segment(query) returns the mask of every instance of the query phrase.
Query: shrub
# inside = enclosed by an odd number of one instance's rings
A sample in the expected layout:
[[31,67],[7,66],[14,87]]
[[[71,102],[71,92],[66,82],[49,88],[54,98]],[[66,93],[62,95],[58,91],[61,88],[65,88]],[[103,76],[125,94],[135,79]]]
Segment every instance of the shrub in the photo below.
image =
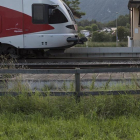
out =
[[111,40],[111,35],[108,33],[95,31],[94,33],[93,31],[92,40],[94,42],[110,42]]

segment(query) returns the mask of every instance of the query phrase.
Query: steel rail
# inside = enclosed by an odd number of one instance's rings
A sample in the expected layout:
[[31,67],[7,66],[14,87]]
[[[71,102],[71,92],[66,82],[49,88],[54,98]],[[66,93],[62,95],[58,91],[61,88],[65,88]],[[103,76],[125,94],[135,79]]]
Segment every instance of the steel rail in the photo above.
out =
[[124,57],[120,58],[116,57],[96,57],[92,58],[82,57],[72,58],[74,57],[69,58],[65,57],[61,58],[54,57],[56,58],[32,58],[22,59],[16,60],[15,64],[16,63],[48,63],[52,62],[50,63],[55,62],[97,62],[108,61],[112,62],[116,61],[114,62],[118,61],[116,62],[121,61],[140,61],[140,57]]
[[60,57],[60,58],[56,56],[55,57],[49,58],[50,57],[44,58],[46,57],[40,58],[23,58],[15,60],[16,59],[10,59],[12,60],[8,59],[4,60],[3,58],[0,58],[0,63],[2,63],[7,62],[7,63],[11,61],[14,63],[41,63],[56,62],[88,62],[107,61],[113,62],[116,61],[114,62],[119,61],[140,61],[140,57],[119,57],[121,58],[117,57],[95,57],[91,58],[83,57],[78,57],[78,55],[75,59],[75,57],[69,57],[71,58],[65,57]]
[[121,67],[123,68],[128,67],[132,68],[130,67],[139,67],[140,65],[140,63],[127,63],[129,64],[123,63],[98,63],[94,64],[90,63],[86,64],[79,64],[81,63],[75,64],[66,64],[68,63],[61,64],[57,63],[59,64],[55,63],[54,64],[52,63],[53,64],[39,63],[19,63],[11,64],[7,64],[3,63],[5,64],[0,64],[1,69],[2,68],[6,67],[5,68],[15,67],[16,68],[22,68],[20,67],[24,68],[24,67],[32,69],[73,69],[78,68],[85,69],[89,68],[87,69],[94,68],[117,68]]

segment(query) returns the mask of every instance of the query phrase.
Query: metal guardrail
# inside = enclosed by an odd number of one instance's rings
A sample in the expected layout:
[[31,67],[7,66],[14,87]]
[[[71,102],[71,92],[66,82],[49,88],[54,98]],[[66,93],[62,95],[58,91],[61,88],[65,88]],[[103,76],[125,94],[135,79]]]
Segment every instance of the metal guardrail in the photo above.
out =
[[100,69],[102,68],[98,69],[78,69],[80,68],[76,69],[42,69],[44,70],[40,69],[32,69],[34,70],[28,69],[0,69],[0,74],[75,74],[90,73],[115,73],[130,72],[140,72],[140,68],[138,67],[137,69],[136,67],[132,68],[128,67],[129,68],[104,68]]
[[[134,95],[138,94],[136,95],[140,94],[140,90],[130,90],[126,91],[102,91],[86,92],[79,92],[78,96],[80,97],[83,96],[90,96],[105,95],[121,95],[125,94],[123,95],[128,94]],[[45,96],[43,97],[50,96],[73,96],[78,95],[74,92],[52,92],[49,94],[46,92],[40,92],[40,96]],[[11,92],[0,92],[0,96],[4,96],[8,95],[13,96],[17,96],[23,93]],[[30,96],[31,94],[35,94],[35,92],[30,93],[28,92],[24,92]]]
[[[127,72],[140,72],[140,68],[115,68],[97,69],[78,69],[78,68],[73,70],[69,69],[63,69],[55,70],[57,69],[42,70],[38,69],[34,70],[26,69],[2,69],[0,70],[0,74],[75,74],[75,92],[53,92],[49,95],[52,96],[60,96],[71,95],[75,95],[79,101],[80,97],[80,96],[84,96],[93,95],[93,96],[98,95],[105,95],[103,94],[110,95],[110,94],[113,95],[128,94],[140,94],[140,90],[134,91],[136,90],[128,91],[106,91],[88,92],[81,92],[80,78],[80,74],[83,73],[110,73]],[[8,93],[4,92],[0,92],[0,96],[2,96],[8,94],[15,96],[20,94],[15,92]],[[47,95],[43,92],[41,92],[41,94],[46,96]]]

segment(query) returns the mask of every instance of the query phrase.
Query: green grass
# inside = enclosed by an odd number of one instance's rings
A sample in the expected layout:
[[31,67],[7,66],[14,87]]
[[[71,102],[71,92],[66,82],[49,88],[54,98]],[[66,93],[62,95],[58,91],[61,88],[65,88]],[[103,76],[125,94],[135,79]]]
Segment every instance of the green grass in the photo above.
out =
[[[88,47],[116,47],[116,42],[88,42]],[[126,42],[118,42],[118,47],[127,47],[128,45],[128,43]],[[74,47],[86,47],[86,43],[82,45],[79,45],[79,44]]]
[[[77,103],[74,96],[57,97],[53,97],[49,96],[49,88],[45,86],[44,90],[46,90],[46,97],[42,97],[38,91],[33,95],[27,84],[23,85],[19,82],[15,86],[11,91],[23,92],[19,96],[15,97],[8,95],[0,97],[0,140],[94,140],[140,140],[140,95],[128,95],[126,90],[131,89],[139,89],[139,83],[134,79],[132,85],[122,84],[115,85],[110,87],[108,85],[110,81],[109,81],[100,89],[96,89],[94,83],[95,81],[93,77],[93,81],[90,88],[91,91],[100,90],[125,90],[127,94],[123,95],[112,96],[114,95],[95,96],[81,97],[80,101],[81,102]],[[69,90],[73,92],[74,86],[72,82]],[[63,89],[68,90],[64,82]],[[31,96],[26,93],[27,90]]]
[[47,97],[43,98],[38,93],[29,97],[25,94],[15,97],[6,96],[0,98],[0,140],[36,140],[91,140],[95,139],[100,140],[118,140],[122,139],[127,140],[135,140],[140,139],[140,97],[130,96],[131,95],[107,96],[85,97],[81,98],[81,103],[76,103],[74,97]]
[[3,140],[94,140],[92,139],[99,140],[139,140],[140,136],[140,118],[130,117],[129,118],[124,116],[117,118],[111,119],[105,119],[107,120],[94,118],[90,119],[87,118],[82,115],[74,119],[65,120],[60,118],[61,119],[49,118],[45,117],[38,113],[29,115],[27,116],[23,114],[10,114],[6,113],[0,115],[0,139]]

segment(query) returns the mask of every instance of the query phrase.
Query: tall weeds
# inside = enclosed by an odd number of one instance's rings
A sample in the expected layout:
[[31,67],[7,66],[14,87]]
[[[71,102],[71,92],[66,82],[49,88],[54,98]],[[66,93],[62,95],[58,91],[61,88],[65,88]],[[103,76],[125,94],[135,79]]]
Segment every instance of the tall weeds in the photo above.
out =
[[13,97],[9,95],[1,97],[0,98],[0,112],[22,113],[27,114],[36,113],[38,112],[47,117],[62,118],[68,119],[71,118],[76,118],[81,115],[92,118],[93,117],[111,118],[119,116],[124,116],[134,115],[139,116],[140,112],[140,98],[138,95],[137,97],[129,95],[118,95],[119,96],[108,95],[92,97],[91,96],[87,97],[82,97],[79,103],[76,102],[74,96],[72,97],[68,96],[62,97],[52,97],[48,95],[49,96],[43,97],[38,91],[34,94],[30,92],[30,94],[26,93],[28,92],[24,92],[15,97]]

